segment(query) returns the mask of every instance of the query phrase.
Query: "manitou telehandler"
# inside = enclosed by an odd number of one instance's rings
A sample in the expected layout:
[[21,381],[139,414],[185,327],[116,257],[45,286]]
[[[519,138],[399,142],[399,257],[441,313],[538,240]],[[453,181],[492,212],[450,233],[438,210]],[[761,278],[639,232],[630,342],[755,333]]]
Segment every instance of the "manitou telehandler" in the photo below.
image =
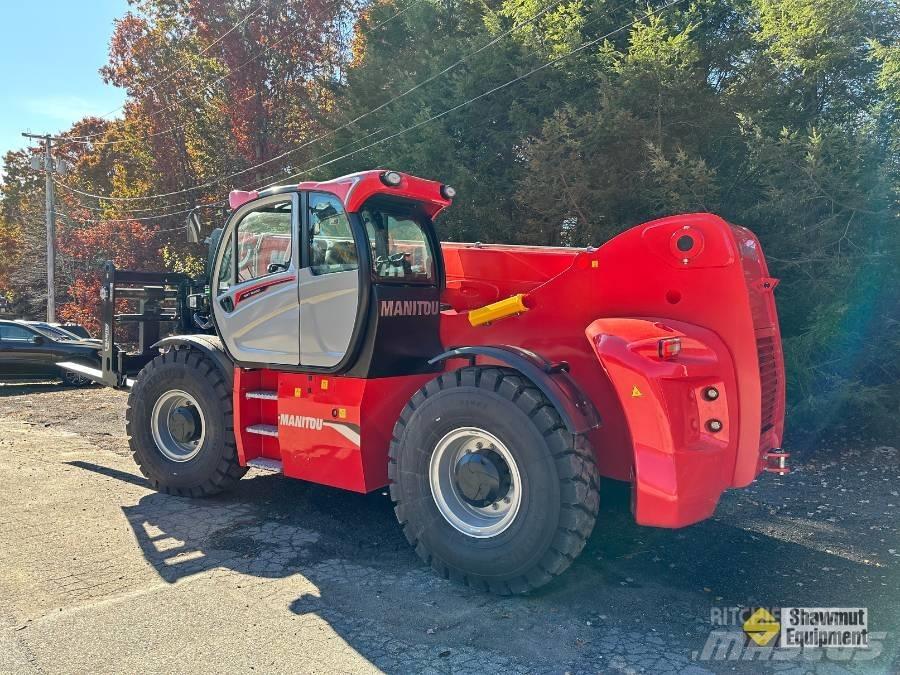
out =
[[[126,425],[136,461],[154,489],[197,498],[227,489],[251,467],[362,493],[389,487],[399,524],[421,558],[444,576],[499,593],[520,593],[541,586],[566,569],[583,548],[597,518],[599,475],[631,482],[633,515],[641,525],[680,528],[711,516],[724,489],[748,485],[763,470],[786,472],[786,454],[780,451],[784,411],[784,371],[773,289],[759,242],[751,232],[706,212],[668,217],[632,228],[596,249],[439,243],[432,222],[455,196],[452,187],[392,171],[367,171],[332,180],[230,194],[231,216],[212,236],[207,278],[121,271],[108,264],[102,294],[104,321],[102,369],[72,366],[111,386],[130,388]],[[140,323],[139,348],[131,353],[114,341],[117,320]],[[164,322],[174,322],[178,334],[158,340]],[[129,300],[141,303],[136,313],[121,313]]]

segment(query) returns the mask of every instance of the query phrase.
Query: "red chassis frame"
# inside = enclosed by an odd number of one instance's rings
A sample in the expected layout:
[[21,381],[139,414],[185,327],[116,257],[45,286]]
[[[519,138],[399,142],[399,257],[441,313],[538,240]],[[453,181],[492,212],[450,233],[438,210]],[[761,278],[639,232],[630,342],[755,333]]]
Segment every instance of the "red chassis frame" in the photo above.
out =
[[[725,488],[746,486],[767,466],[767,455],[781,446],[784,412],[784,369],[773,291],[777,281],[770,278],[758,240],[747,229],[733,226],[713,214],[700,213],[672,216],[634,227],[596,249],[586,249],[442,243],[447,280],[442,300],[453,308],[441,312],[441,342],[447,347],[509,345],[532,351],[550,362],[568,362],[571,378],[602,415],[602,424],[588,433],[601,475],[634,483],[634,514],[639,524],[679,528],[710,516]],[[361,492],[374,490],[387,485],[387,454],[393,426],[404,405],[432,375],[371,379],[236,369],[234,402],[240,462],[266,457],[282,461],[285,475]],[[376,170],[321,183],[303,183],[298,188],[332,192],[353,212],[376,192],[419,200],[433,218],[449,204],[438,183],[403,175],[400,187],[387,187]],[[472,326],[468,311],[517,294],[525,294],[527,311],[484,325]],[[246,433],[247,426],[277,419],[279,438]],[[659,340],[680,337],[681,352],[673,357],[660,356]],[[247,399],[247,391],[277,390],[277,400]],[[443,367],[452,371],[467,362],[449,358]],[[705,394],[711,386],[720,394],[712,401]]]

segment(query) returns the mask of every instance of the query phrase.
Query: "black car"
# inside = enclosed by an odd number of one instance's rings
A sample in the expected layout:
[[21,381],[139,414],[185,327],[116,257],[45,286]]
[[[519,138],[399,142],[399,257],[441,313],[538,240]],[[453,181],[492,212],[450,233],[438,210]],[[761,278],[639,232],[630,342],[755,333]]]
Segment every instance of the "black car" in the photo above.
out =
[[0,380],[10,380],[58,378],[71,385],[80,386],[90,384],[91,380],[81,375],[59,368],[56,364],[66,361],[80,363],[99,369],[101,343],[97,340],[83,339],[76,335],[60,328],[39,322],[29,322],[0,320]]

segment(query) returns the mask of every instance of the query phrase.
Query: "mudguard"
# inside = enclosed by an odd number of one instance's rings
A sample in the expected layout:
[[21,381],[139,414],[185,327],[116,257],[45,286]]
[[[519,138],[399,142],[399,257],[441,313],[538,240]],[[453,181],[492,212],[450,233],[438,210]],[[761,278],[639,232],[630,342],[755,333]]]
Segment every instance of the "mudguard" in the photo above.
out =
[[506,365],[518,371],[540,389],[557,410],[570,433],[577,434],[584,434],[600,426],[600,417],[593,403],[583,394],[567,372],[568,364],[552,364],[531,351],[508,345],[496,346],[468,346],[454,348],[429,360],[429,364],[437,364],[452,358],[468,359],[473,366],[480,356]]
[[[602,367],[612,383],[620,400],[633,444],[633,486],[635,518],[639,524],[663,527],[681,527],[704,519],[712,514],[722,493],[730,484],[735,464],[739,436],[736,422],[739,416],[733,363],[728,349],[719,337],[707,329],[683,322],[649,318],[605,318],[592,322],[585,332]],[[676,361],[660,357],[659,340],[680,337],[682,348]],[[717,420],[722,426],[720,431],[712,431],[709,420]],[[708,387],[715,387],[717,397],[712,401],[706,394]]]
[[208,357],[213,363],[217,364],[226,378],[227,382],[232,383],[234,376],[234,364],[225,352],[224,347],[218,336],[203,334],[192,334],[190,335],[176,335],[167,337],[155,343],[152,347],[161,350],[168,347],[188,347],[199,351]]

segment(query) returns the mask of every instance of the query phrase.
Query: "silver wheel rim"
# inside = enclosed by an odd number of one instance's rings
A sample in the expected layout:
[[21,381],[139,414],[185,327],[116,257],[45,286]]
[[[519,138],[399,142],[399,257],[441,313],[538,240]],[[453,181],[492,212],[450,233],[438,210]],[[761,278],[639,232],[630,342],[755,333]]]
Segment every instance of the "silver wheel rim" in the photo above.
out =
[[[192,395],[181,390],[170,390],[161,395],[154,405],[151,416],[151,430],[154,441],[159,451],[168,459],[175,462],[187,462],[194,458],[199,452],[204,440],[206,424],[202,409]],[[173,413],[178,407],[194,407],[198,414],[200,422],[200,435],[195,441],[183,442],[176,439],[170,427]]]
[[[507,530],[516,518],[522,499],[522,485],[519,471],[515,460],[508,448],[497,437],[482,429],[474,427],[462,427],[448,433],[437,444],[430,460],[429,473],[431,492],[437,508],[446,521],[458,531],[474,538],[488,538],[496,536]],[[489,506],[482,507],[474,506],[461,494],[455,475],[457,464],[462,457],[471,452],[490,449],[505,462],[509,475],[509,490]]]

